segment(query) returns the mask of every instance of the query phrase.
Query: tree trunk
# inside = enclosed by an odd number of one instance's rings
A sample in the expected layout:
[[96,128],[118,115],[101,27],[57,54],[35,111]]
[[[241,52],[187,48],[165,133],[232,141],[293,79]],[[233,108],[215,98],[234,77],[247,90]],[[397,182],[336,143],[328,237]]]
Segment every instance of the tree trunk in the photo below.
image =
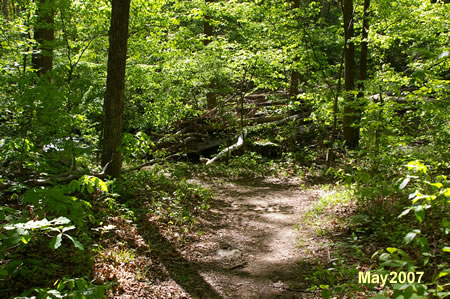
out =
[[2,11],[5,18],[6,19],[8,20],[9,18],[8,2],[8,1],[9,0],[3,0],[2,5]]
[[[206,38],[203,41],[204,45],[207,46],[210,42],[211,41],[210,39],[213,35],[213,26],[211,23],[211,17],[206,13],[204,21],[204,33]],[[206,5],[208,5],[208,3],[212,3],[214,1],[212,0],[205,0]]]
[[102,155],[102,165],[105,169],[106,174],[116,178],[120,177],[122,164],[121,155],[119,149],[121,144],[123,127],[124,94],[125,84],[125,77],[128,31],[130,4],[130,0],[112,0],[111,26],[109,34],[109,44],[107,74],[106,92],[104,102],[103,144]]
[[344,115],[343,124],[344,128],[343,130],[345,143],[350,148],[357,148],[359,143],[359,124],[360,115],[355,97],[351,92],[355,89],[355,51],[352,39],[354,35],[353,22],[353,0],[343,0],[344,27],[346,46],[344,50],[344,78],[345,80],[344,87],[347,93],[344,105]]
[[[211,41],[211,39],[213,35],[213,26],[211,23],[211,17],[207,15],[205,16],[204,25],[204,33],[206,38],[202,41],[206,47]],[[217,105],[217,98],[215,93],[211,90],[209,91],[208,91],[206,95],[207,101],[207,109],[209,110],[214,109]],[[214,80],[212,80],[209,85],[210,90],[215,88],[215,84]],[[205,0],[206,4],[213,2],[213,0]]]
[[[360,80],[363,81],[367,79],[367,67],[368,47],[368,43],[369,19],[368,21],[369,16],[369,12],[368,12],[370,5],[370,0],[364,0],[363,26],[362,31],[362,39],[360,53]],[[359,88],[359,89],[363,89],[365,85],[361,81]]]
[[52,70],[53,64],[53,53],[54,31],[54,0],[39,0],[37,4],[37,21],[34,30],[34,38],[37,43],[37,48],[33,51],[32,60],[33,69],[36,69],[39,75],[44,74]]
[[321,18],[327,19],[329,14],[331,3],[329,1],[325,0],[321,0],[321,4],[320,15]]
[[298,88],[300,77],[300,75],[298,71],[294,70],[292,70],[291,75],[291,82],[289,92],[289,97],[291,98],[295,98],[298,94]]
[[[296,97],[298,93],[298,87],[300,78],[300,74],[297,70],[293,69],[292,68],[291,75],[291,80],[289,92],[289,97],[292,98]],[[292,9],[296,9],[300,7],[300,0],[291,0],[292,2]],[[295,57],[293,61],[297,61],[299,57]]]

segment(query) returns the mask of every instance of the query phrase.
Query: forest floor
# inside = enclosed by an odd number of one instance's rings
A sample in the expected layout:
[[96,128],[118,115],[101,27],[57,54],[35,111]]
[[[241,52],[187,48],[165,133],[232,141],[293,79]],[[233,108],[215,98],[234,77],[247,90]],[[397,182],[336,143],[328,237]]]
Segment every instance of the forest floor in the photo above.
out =
[[[197,268],[205,280],[217,293],[222,298],[313,298],[314,294],[306,290],[310,287],[305,280],[305,274],[310,274],[313,268],[305,261],[309,260],[310,254],[322,247],[317,244],[311,227],[301,225],[304,214],[310,209],[312,202],[320,196],[320,189],[302,190],[301,182],[294,179],[265,178],[260,180],[243,180],[215,185],[217,205],[210,211],[215,214],[216,220],[212,219],[204,224],[205,233],[190,249],[195,262],[201,267]],[[308,246],[300,247],[307,242]]]
[[[305,223],[305,215],[311,208],[313,203],[327,192],[314,185],[306,186],[300,179],[267,177],[259,179],[253,178],[230,181],[216,178],[196,178],[191,181],[211,189],[215,194],[209,210],[197,219],[194,232],[180,234],[155,222],[151,215],[143,214],[138,217],[137,226],[129,225],[116,218],[110,223],[122,227],[117,236],[136,248],[134,259],[115,264],[105,261],[96,263],[94,274],[101,281],[114,280],[118,282],[113,290],[114,295],[126,298],[130,297],[161,298],[321,298],[320,294],[307,289],[312,285],[307,279],[314,271],[318,262],[326,264],[331,260],[326,236],[319,236],[312,226]],[[114,243],[114,239],[109,239],[108,243]]]

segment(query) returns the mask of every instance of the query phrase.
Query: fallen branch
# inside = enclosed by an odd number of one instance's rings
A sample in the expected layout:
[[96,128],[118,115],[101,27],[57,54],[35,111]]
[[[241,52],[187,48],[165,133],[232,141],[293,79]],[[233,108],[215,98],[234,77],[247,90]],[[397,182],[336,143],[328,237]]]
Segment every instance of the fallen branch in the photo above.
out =
[[14,186],[21,185],[26,185],[32,187],[36,187],[53,185],[59,183],[66,183],[79,179],[83,176],[87,175],[88,176],[93,176],[104,179],[108,177],[105,173],[106,169],[111,161],[109,161],[103,168],[100,173],[89,174],[81,172],[77,173],[61,174],[56,176],[48,177],[41,177],[33,178],[20,182],[9,181],[6,183],[0,183],[0,192],[8,189]]
[[66,183],[79,179],[84,175],[93,176],[100,178],[106,178],[107,176],[102,172],[100,173],[96,173],[92,174],[82,173],[70,174],[66,176],[62,176],[42,177],[33,179],[29,179],[22,182],[18,182],[10,181],[6,183],[0,183],[0,191],[6,190],[14,186],[20,185],[24,185],[32,187],[48,186],[61,183]]
[[303,119],[309,116],[309,114],[308,112],[304,112],[302,113],[301,113],[284,118],[280,120],[278,120],[267,122],[260,123],[256,125],[250,127],[246,127],[251,131],[255,131],[255,130],[260,128],[265,127],[272,125],[278,125],[282,124],[299,119]]
[[179,154],[174,154],[161,158],[156,158],[149,161],[141,164],[137,166],[125,169],[122,170],[122,173],[128,173],[126,172],[136,171],[141,169],[144,167],[152,165],[166,160],[174,157],[178,155]]
[[238,139],[237,143],[223,150],[213,158],[207,161],[206,165],[208,165],[212,163],[224,155],[229,152],[231,152],[243,146],[244,142],[244,138],[245,138],[247,134],[247,130],[245,128],[241,133]]

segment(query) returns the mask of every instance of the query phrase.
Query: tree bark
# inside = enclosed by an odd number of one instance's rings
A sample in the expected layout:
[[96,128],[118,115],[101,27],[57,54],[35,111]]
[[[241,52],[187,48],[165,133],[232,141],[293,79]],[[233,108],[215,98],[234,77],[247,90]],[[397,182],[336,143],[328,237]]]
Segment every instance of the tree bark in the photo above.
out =
[[[360,80],[363,81],[367,79],[367,67],[368,47],[368,43],[369,19],[369,12],[368,12],[370,5],[370,0],[364,0],[363,26],[362,31],[362,39],[360,53]],[[364,87],[363,82],[361,82],[359,88],[359,89],[363,89]]]
[[[211,23],[211,17],[206,13],[204,21],[204,33],[206,38],[203,41],[204,45],[207,46],[210,42],[211,41],[210,39],[213,35],[213,26]],[[205,0],[206,5],[208,5],[208,3],[212,3],[214,1],[212,0]]]
[[[300,74],[297,69],[292,69],[291,74],[291,80],[289,92],[289,97],[292,98],[296,97],[298,93],[298,87],[300,78]],[[292,2],[292,8],[295,9],[299,8],[300,6],[300,0],[291,0]],[[299,57],[295,57],[293,61],[297,61]]]
[[127,52],[128,30],[129,20],[130,0],[112,0],[111,26],[109,34],[109,43],[106,90],[104,104],[103,142],[102,157],[102,165],[105,169],[106,174],[116,178],[120,177],[122,164],[121,155],[119,149],[121,144],[123,127],[124,94],[125,84],[126,56]]
[[37,21],[34,30],[34,38],[37,42],[37,46],[33,52],[32,59],[32,65],[34,69],[36,69],[39,75],[44,74],[52,70],[53,64],[53,47],[52,43],[54,42],[54,0],[39,0],[37,4]]
[[2,11],[5,18],[6,19],[8,20],[9,18],[8,0],[3,0],[2,3]]
[[289,98],[295,98],[298,94],[298,88],[300,77],[300,75],[298,71],[294,70],[292,70],[291,75],[291,82],[289,92]]
[[[204,33],[206,38],[202,41],[206,47],[211,41],[211,39],[213,35],[213,26],[211,23],[211,17],[207,15],[205,16],[204,25]],[[217,105],[217,99],[216,94],[212,91],[215,87],[215,83],[213,79],[208,86],[211,90],[207,92],[206,96],[207,102],[207,109],[209,110],[214,109]],[[205,0],[206,4],[213,2],[213,0]]]
[[344,89],[349,93],[347,93],[344,105],[343,133],[346,144],[349,148],[357,148],[359,144],[359,124],[360,115],[355,98],[354,94],[350,93],[355,89],[355,52],[354,43],[352,39],[354,35],[353,20],[353,0],[343,0],[344,27],[346,46],[344,50],[344,80],[345,78]]

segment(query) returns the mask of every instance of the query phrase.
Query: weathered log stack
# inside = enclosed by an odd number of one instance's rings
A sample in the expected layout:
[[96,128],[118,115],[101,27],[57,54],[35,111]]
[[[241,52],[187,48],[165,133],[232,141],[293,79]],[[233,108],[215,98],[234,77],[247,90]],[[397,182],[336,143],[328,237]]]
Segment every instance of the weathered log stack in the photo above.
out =
[[[231,105],[223,105],[228,109],[223,109],[219,112],[217,108],[212,109],[208,111],[201,116],[194,119],[187,119],[183,120],[178,123],[174,133],[161,138],[158,142],[158,147],[165,150],[171,154],[179,153],[187,160],[193,162],[199,162],[201,156],[208,158],[215,161],[213,157],[217,154],[221,155],[224,151],[228,152],[241,147],[244,141],[243,133],[244,129],[251,135],[256,135],[260,129],[272,126],[281,126],[291,121],[300,121],[309,116],[310,112],[306,111],[301,111],[279,113],[280,108],[289,106],[289,100],[282,96],[277,95],[260,94],[250,94],[244,98],[244,116],[241,124],[241,109],[239,109],[239,103],[230,103],[234,98],[229,98],[224,104],[233,104]],[[268,111],[272,109],[278,111],[272,114]],[[225,147],[229,149],[221,152],[219,150]],[[250,149],[257,149],[259,145],[256,145]]]

